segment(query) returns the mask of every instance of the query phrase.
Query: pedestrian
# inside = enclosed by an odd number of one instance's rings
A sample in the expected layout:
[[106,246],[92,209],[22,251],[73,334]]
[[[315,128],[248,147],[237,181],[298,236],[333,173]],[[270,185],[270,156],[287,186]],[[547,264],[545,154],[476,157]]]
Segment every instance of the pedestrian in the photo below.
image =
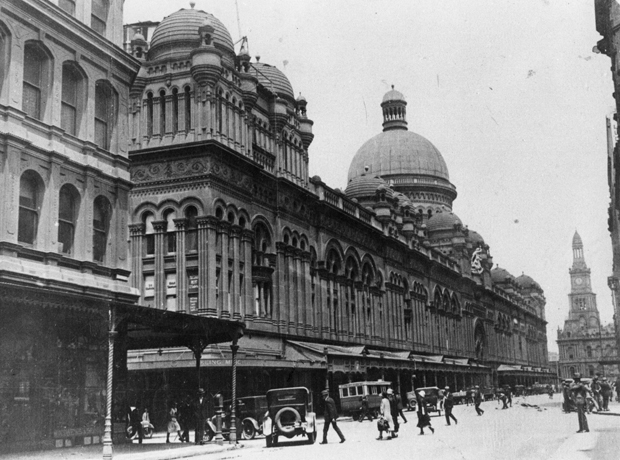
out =
[[569,413],[571,409],[570,384],[565,380],[562,384],[563,404],[563,410],[565,413]]
[[619,375],[616,379],[615,385],[616,391],[616,401],[619,402],[620,402],[620,377]]
[[443,406],[447,425],[451,426],[450,419],[454,420],[455,424],[459,424],[452,412],[454,405],[454,398],[452,392],[450,392],[449,386],[445,386]]
[[438,400],[439,410],[443,410],[444,392],[444,390],[443,389],[439,389],[438,392]]
[[549,397],[549,399],[552,399],[553,397],[553,389],[550,384],[549,386],[548,384],[547,390]]
[[396,404],[397,402],[398,415],[400,415],[405,423],[407,423],[407,420],[404,414],[403,410],[404,408],[402,400],[400,393],[396,393],[395,396]]
[[169,438],[170,434],[176,432],[178,435],[179,440],[182,438],[181,427],[177,420],[178,415],[178,411],[176,402],[172,402],[171,406],[169,410],[169,419],[167,427],[167,432],[166,443],[170,442]]
[[321,393],[324,398],[325,405],[324,414],[324,418],[323,439],[320,444],[327,444],[327,435],[330,425],[334,425],[332,426],[340,438],[340,443],[345,443],[345,438],[338,426],[336,420],[338,416],[335,403],[333,399],[329,395],[329,390],[325,389]]
[[608,381],[607,377],[603,377],[601,384],[600,382],[602,401],[602,411],[609,411],[608,404],[609,406],[609,401],[612,396],[612,391],[611,386]]
[[390,441],[393,437],[393,423],[391,407],[388,397],[387,391],[382,391],[382,398],[379,413],[380,414],[379,419],[377,424],[379,431],[379,437],[376,439],[380,440],[383,439],[383,431],[386,431],[386,439]]
[[388,400],[390,405],[390,409],[392,417],[393,423],[393,432],[392,437],[398,437],[399,427],[400,426],[398,418],[398,409],[393,390],[390,388],[388,388],[387,391]]
[[143,441],[143,428],[141,423],[141,419],[139,411],[137,407],[131,406],[129,413],[130,435],[130,439],[137,434],[139,442],[141,445]]
[[581,377],[580,373],[576,373],[574,377],[574,382],[571,388],[571,395],[574,402],[577,408],[579,427],[578,433],[589,432],[589,429],[586,414],[585,415],[586,407],[586,403],[587,391],[585,385],[581,381]]
[[198,396],[195,403],[195,411],[194,409],[196,427],[195,436],[195,444],[204,444],[205,422],[207,418],[208,414],[208,405],[204,389],[200,388],[198,391]]
[[181,442],[189,442],[189,434],[190,430],[194,425],[194,411],[191,404],[190,396],[186,396],[182,402],[179,407],[179,422],[181,426],[182,431]]
[[596,403],[597,409],[597,411],[600,411],[602,407],[601,388],[598,375],[592,379],[591,386],[591,390],[593,394],[593,398]]
[[484,410],[481,409],[480,406],[482,402],[482,394],[478,385],[475,386],[474,401],[474,405],[478,416],[480,416],[484,414]]
[[504,389],[504,392],[507,398],[507,402],[511,408],[512,406],[512,393],[511,389],[509,385],[506,385]]
[[501,409],[504,410],[504,409],[508,409],[507,400],[507,399],[506,395],[502,392],[500,392],[499,395],[499,401],[497,402],[501,401],[503,405]]
[[430,416],[428,413],[425,400],[425,392],[426,391],[422,390],[417,393],[418,398],[417,403],[417,410],[418,422],[417,427],[420,428],[420,435],[424,435],[424,428],[427,427],[434,433],[434,429],[431,425]]
[[366,417],[371,421],[375,420],[374,419],[373,413],[370,411],[369,406],[367,394],[362,397],[360,397],[361,407],[361,414],[358,421],[362,422]]

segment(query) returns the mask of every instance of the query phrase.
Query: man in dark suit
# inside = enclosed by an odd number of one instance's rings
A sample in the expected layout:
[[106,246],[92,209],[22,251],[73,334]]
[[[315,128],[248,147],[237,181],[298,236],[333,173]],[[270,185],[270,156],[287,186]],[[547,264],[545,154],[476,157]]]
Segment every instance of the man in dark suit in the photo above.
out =
[[601,383],[600,382],[602,401],[602,411],[609,411],[608,405],[609,401],[612,396],[612,390],[611,386],[608,381],[607,377],[603,377]]
[[338,416],[335,403],[333,399],[329,395],[329,390],[323,390],[321,393],[324,398],[325,403],[324,416],[324,420],[323,439],[320,444],[327,444],[327,434],[329,429],[330,423],[340,438],[340,443],[345,443],[345,438],[338,426],[336,420]]
[[445,412],[445,416],[448,427],[451,425],[450,418],[454,420],[455,424],[459,424],[452,412],[454,405],[454,398],[452,392],[450,392],[450,388],[447,386],[445,387],[443,407]]
[[478,415],[480,416],[484,414],[484,410],[481,409],[480,406],[483,400],[482,394],[478,385],[476,385],[475,388],[474,401],[475,409]]
[[205,392],[201,387],[198,391],[198,397],[195,404],[196,429],[195,436],[195,444],[204,444],[203,436],[205,431],[205,422],[207,418],[208,414],[208,408],[207,399],[205,395]]

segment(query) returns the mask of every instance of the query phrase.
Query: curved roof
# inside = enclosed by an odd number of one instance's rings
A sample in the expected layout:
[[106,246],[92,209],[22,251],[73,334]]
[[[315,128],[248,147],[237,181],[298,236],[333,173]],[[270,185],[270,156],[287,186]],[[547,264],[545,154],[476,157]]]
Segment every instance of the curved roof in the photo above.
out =
[[430,141],[418,134],[405,130],[389,130],[375,136],[363,144],[354,156],[349,169],[348,176],[349,180],[362,174],[368,165],[370,174],[378,175],[382,177],[398,175],[420,175],[437,177],[449,181],[449,175],[447,166],[440,152]]
[[396,90],[392,89],[385,94],[382,101],[383,103],[391,101],[405,101],[405,98],[403,94]]
[[262,86],[269,90],[274,92],[280,96],[286,96],[295,101],[294,91],[290,82],[283,72],[282,72],[274,66],[260,62],[256,62],[251,64],[254,69],[252,72]]
[[497,283],[501,283],[506,282],[507,279],[514,281],[515,277],[506,270],[497,266],[491,270],[491,277],[493,282]]
[[375,175],[368,175],[364,174],[349,181],[345,193],[348,198],[356,198],[371,197],[375,195],[377,188],[381,185],[387,185],[386,181]]
[[153,32],[148,55],[150,60],[175,56],[181,53],[188,53],[200,45],[200,37],[197,30],[207,21],[212,25],[215,30],[213,36],[214,46],[234,54],[234,45],[230,34],[221,21],[209,13],[200,10],[190,9],[181,9],[163,19]]
[[538,290],[542,291],[541,287],[534,279],[527,275],[523,274],[515,279],[520,288],[534,288]]
[[456,224],[462,224],[462,223],[458,216],[452,212],[441,212],[433,215],[427,222],[427,230],[429,233],[437,231],[446,230],[453,230]]
[[483,237],[478,233],[476,231],[470,230],[469,231],[468,238],[472,243],[477,244],[485,244]]

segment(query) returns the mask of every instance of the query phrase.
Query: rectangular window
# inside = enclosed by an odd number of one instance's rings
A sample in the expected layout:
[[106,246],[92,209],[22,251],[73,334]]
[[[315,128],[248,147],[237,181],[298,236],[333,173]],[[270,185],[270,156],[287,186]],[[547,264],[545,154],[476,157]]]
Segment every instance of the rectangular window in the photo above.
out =
[[77,95],[77,83],[78,81],[76,72],[67,66],[63,66],[62,94],[61,101],[61,127],[68,133],[72,135],[76,135]]
[[22,109],[29,116],[37,119],[41,119],[41,93],[42,71],[42,56],[34,49],[27,47],[24,56]]
[[105,35],[108,10],[108,0],[92,0],[91,21],[91,27],[93,30],[101,35]]
[[154,255],[154,234],[146,234],[144,237],[144,245],[145,253],[147,256],[152,255]]
[[30,210],[20,206],[19,213],[18,241],[29,244],[34,244],[35,237],[36,233],[37,223],[37,215],[36,211]]

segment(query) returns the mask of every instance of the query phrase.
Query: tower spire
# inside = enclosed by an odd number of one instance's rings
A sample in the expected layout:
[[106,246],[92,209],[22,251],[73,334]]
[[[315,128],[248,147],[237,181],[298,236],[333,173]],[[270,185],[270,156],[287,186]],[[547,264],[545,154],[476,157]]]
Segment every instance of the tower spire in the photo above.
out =
[[573,269],[577,268],[579,269],[583,269],[587,268],[584,256],[583,247],[583,243],[581,237],[576,230],[573,239],[572,243],[573,253]]

